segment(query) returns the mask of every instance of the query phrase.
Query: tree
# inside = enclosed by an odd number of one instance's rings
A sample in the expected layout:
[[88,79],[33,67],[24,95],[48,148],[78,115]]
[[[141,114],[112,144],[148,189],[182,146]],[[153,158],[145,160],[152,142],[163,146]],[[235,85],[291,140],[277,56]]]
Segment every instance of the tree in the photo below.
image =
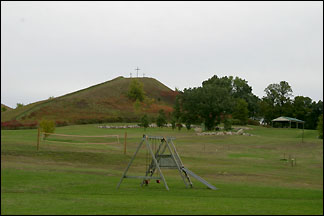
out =
[[130,84],[129,89],[127,93],[127,95],[130,99],[134,101],[138,100],[142,103],[145,97],[145,93],[143,89],[143,84],[136,79],[133,79],[131,83]]
[[311,111],[307,118],[305,123],[305,127],[309,129],[316,129],[317,127],[318,119],[321,114],[323,114],[323,103],[320,99],[317,103],[314,101],[312,102],[311,107]]
[[292,89],[289,84],[285,81],[282,81],[278,84],[271,84],[264,90],[266,94],[267,102],[271,104],[273,107],[275,112],[277,112],[279,116],[280,116],[284,115],[285,111],[286,109],[287,111],[287,105],[289,105],[291,101],[290,97],[292,97]]
[[157,118],[156,123],[158,127],[162,127],[167,123],[166,118],[166,117],[165,113],[163,109],[161,109],[160,111],[159,109],[159,114]]
[[268,85],[265,89],[266,96],[262,98],[262,102],[260,104],[260,108],[261,114],[264,118],[266,123],[270,123],[272,119],[277,117],[280,116],[290,116],[292,111],[292,103],[291,99],[292,95],[292,89],[289,84],[285,81],[282,81],[278,84],[272,84]]
[[6,107],[1,107],[1,112],[4,112],[8,109]]
[[24,106],[24,104],[22,103],[17,103],[16,106],[16,108],[19,108]]
[[238,119],[240,122],[240,124],[245,125],[247,124],[249,111],[248,110],[248,103],[243,99],[237,99],[236,104],[235,108],[234,106],[233,117],[234,119]]
[[41,132],[44,132],[45,134],[45,138],[49,136],[50,135],[45,133],[53,133],[55,130],[55,122],[52,120],[46,120],[44,119],[40,121],[39,126],[41,130]]
[[141,126],[145,127],[144,128],[145,131],[146,129],[149,125],[149,120],[147,115],[145,114],[141,119]]
[[216,75],[211,78],[203,82],[202,87],[185,89],[182,95],[182,112],[185,117],[190,116],[193,122],[200,123],[198,122],[203,122],[207,130],[213,130],[217,123],[216,118],[225,113],[230,113],[232,108],[232,82],[228,77],[218,78]]
[[319,116],[318,120],[317,127],[319,134],[319,138],[322,139],[323,139],[323,114]]

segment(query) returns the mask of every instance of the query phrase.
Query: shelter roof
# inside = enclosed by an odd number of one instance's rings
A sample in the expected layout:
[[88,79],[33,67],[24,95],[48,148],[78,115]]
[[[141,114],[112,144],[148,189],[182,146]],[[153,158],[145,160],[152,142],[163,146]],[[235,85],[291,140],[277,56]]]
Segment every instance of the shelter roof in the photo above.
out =
[[280,121],[295,122],[299,122],[304,123],[304,121],[294,118],[282,116],[277,118],[272,120],[273,121]]

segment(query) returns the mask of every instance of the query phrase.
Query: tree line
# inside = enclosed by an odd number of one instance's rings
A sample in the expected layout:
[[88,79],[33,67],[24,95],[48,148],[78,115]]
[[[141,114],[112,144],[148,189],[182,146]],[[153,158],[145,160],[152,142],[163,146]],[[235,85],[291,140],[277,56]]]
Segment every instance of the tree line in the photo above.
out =
[[186,88],[182,91],[177,90],[179,94],[177,95],[172,116],[172,121],[179,123],[192,124],[203,123],[207,130],[213,130],[216,126],[222,122],[227,123],[230,121],[231,123],[244,125],[248,123],[258,123],[257,121],[261,120],[266,124],[270,124],[272,119],[282,116],[286,116],[296,118],[305,121],[305,129],[316,129],[320,117],[323,113],[323,102],[320,100],[317,102],[308,97],[302,96],[293,96],[293,92],[291,87],[288,82],[284,81],[268,85],[264,90],[266,95],[260,98],[252,93],[252,87],[248,85],[247,81],[238,77],[227,76],[222,77],[214,76],[203,82],[201,87]]

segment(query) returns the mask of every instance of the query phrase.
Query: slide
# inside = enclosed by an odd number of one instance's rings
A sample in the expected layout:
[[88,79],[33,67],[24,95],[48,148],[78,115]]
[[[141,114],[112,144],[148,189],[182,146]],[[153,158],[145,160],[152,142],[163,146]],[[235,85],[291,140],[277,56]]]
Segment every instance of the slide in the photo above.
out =
[[182,170],[199,181],[205,185],[209,188],[213,190],[216,190],[217,188],[209,183],[205,180],[203,179],[199,176],[194,173],[188,169],[184,167],[183,166]]

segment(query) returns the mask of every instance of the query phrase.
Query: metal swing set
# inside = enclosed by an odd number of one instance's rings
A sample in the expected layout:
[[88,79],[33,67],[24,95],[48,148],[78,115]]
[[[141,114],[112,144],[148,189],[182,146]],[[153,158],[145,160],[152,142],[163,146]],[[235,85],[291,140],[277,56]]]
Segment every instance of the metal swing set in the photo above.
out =
[[[184,167],[179,155],[172,140],[176,139],[171,137],[151,136],[143,135],[142,139],[129,163],[124,172],[117,186],[117,190],[119,188],[124,178],[135,178],[143,180],[140,186],[148,185],[150,179],[154,179],[158,183],[160,183],[160,179],[164,184],[166,190],[169,190],[167,183],[161,170],[162,168],[173,169],[178,169],[179,173],[183,180],[187,188],[192,188],[193,184],[190,179],[189,175],[202,183],[212,190],[218,189],[188,169]],[[145,143],[147,149],[146,160],[146,171],[145,176],[134,176],[126,175],[129,169],[141,147]],[[159,176],[153,176],[156,170],[158,175]],[[151,156],[152,160],[148,163],[149,158],[150,159],[149,155]]]

